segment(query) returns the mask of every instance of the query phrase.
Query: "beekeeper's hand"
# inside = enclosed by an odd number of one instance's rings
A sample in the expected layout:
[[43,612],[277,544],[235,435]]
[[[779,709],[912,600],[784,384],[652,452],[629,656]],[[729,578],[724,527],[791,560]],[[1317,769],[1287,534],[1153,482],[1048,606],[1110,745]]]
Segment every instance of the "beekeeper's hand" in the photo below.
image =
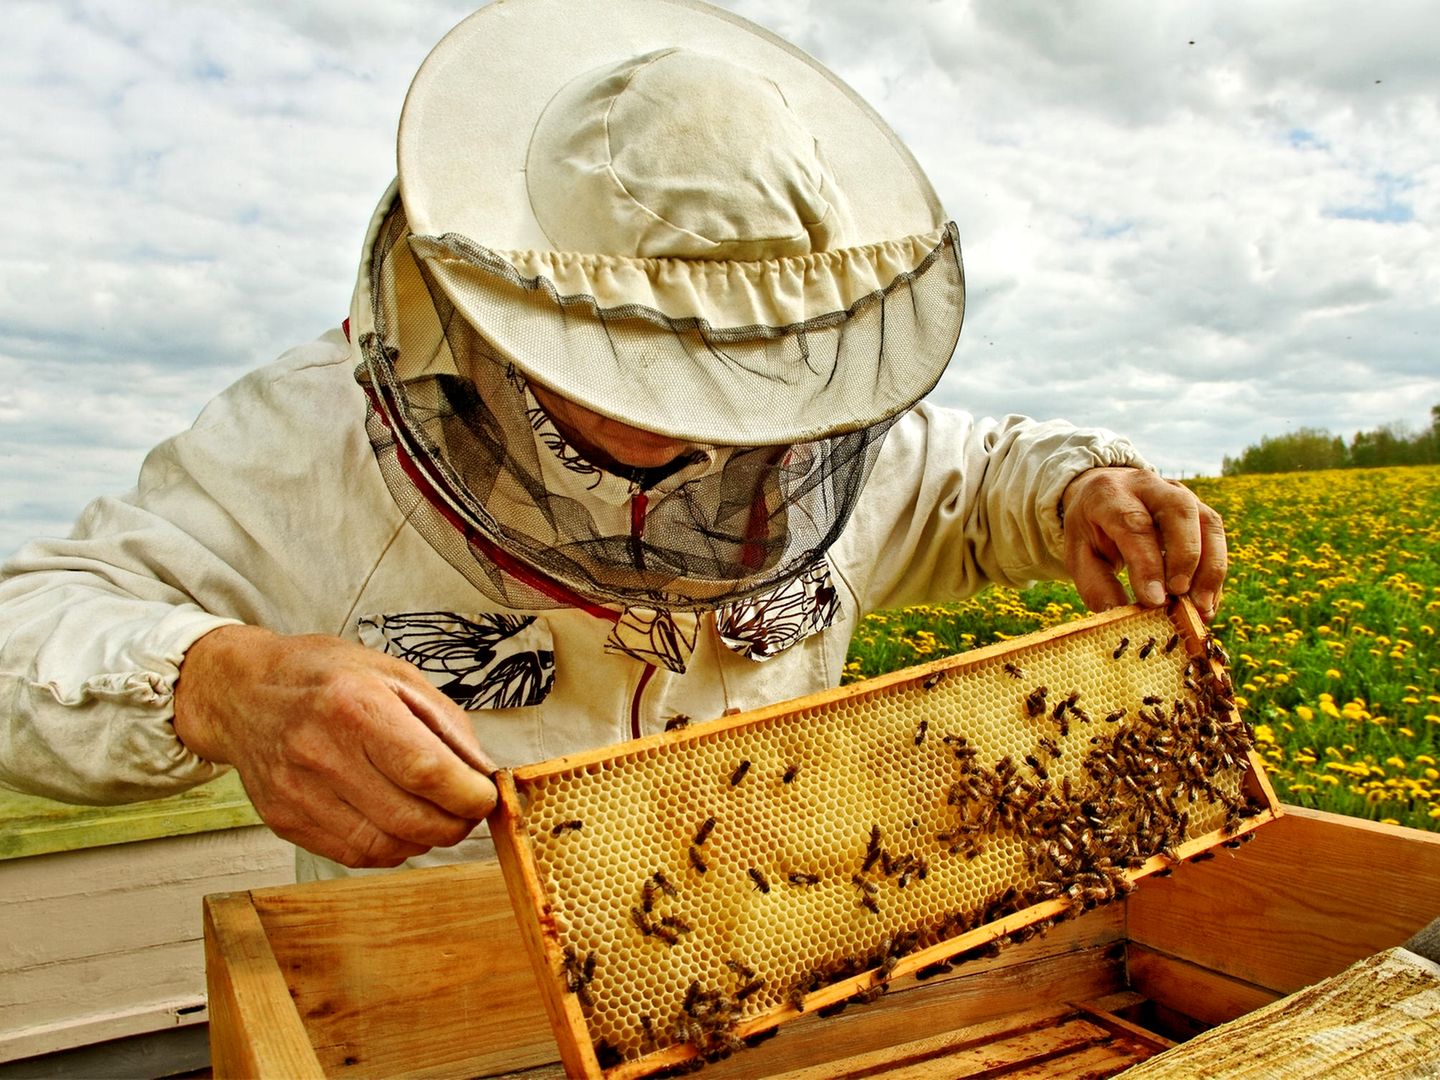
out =
[[1069,483],[1062,498],[1066,564],[1083,601],[1094,612],[1129,602],[1116,571],[1125,566],[1136,600],[1151,607],[1163,603],[1168,595],[1189,596],[1207,623],[1215,615],[1227,566],[1226,540],[1221,516],[1183,485],[1138,468],[1102,467],[1082,472]]
[[432,848],[457,844],[495,807],[496,791],[489,777],[495,767],[480,748],[464,711],[427,682],[413,665],[354,643],[322,635],[288,636],[251,626],[224,626],[208,633],[190,647],[181,666],[175,694],[175,730],[182,743],[205,760],[234,765],[256,810],[278,836],[346,866],[392,866]]

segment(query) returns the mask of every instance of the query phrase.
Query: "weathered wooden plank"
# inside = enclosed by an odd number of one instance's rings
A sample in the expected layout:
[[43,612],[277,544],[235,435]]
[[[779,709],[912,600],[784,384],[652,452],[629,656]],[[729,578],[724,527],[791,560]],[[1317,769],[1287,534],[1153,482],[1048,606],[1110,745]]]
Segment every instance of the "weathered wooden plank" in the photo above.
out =
[[1207,1025],[1220,1024],[1270,1003],[1279,996],[1276,992],[1231,978],[1199,965],[1162,954],[1143,946],[1131,943],[1127,950],[1127,967],[1130,987],[1154,1002]]
[[1167,880],[1149,880],[1127,900],[1129,938],[1156,951],[1286,994],[1333,974],[1359,958],[1401,943],[1440,913],[1440,835],[1286,806],[1285,816],[1257,831],[1255,840],[1239,851],[1224,851],[1208,863],[1187,866]]
[[260,824],[260,820],[245,794],[237,774],[230,773],[211,783],[162,799],[112,806],[81,806],[0,790],[0,861],[90,847]]
[[1433,1077],[1440,1074],[1440,966],[1399,948],[1365,958],[1344,972],[1204,1034],[1134,1070],[1135,1080],[1189,1080],[1194,1077],[1306,1078],[1310,1080],[1370,1080],[1375,1077]]
[[310,1033],[319,1060],[328,1072],[354,1076],[482,1075],[555,1060],[558,1054],[497,864],[483,863],[254,891],[254,903],[298,1011]]
[[247,893],[207,896],[204,907],[208,989],[211,1017],[212,1064],[215,1077],[285,1077],[301,1080],[325,1076],[300,1019],[291,1003],[284,980],[266,934]]

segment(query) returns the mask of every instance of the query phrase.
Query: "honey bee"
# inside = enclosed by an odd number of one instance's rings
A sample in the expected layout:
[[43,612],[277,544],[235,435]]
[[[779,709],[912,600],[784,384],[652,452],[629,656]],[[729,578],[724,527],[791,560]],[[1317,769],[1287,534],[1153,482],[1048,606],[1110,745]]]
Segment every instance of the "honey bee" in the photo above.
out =
[[941,671],[936,671],[925,678],[922,683],[923,688],[928,691],[936,687],[945,678],[945,672]]
[[1025,697],[1025,705],[1028,716],[1035,719],[1045,711],[1045,703],[1048,692],[1048,688],[1042,685],[1035,688]]
[[1023,670],[1015,664],[1011,662],[1006,662],[1003,666],[1003,670],[1014,679],[1018,680],[1023,678]]
[[1025,761],[1040,779],[1048,779],[1048,772],[1035,756],[1031,754],[1025,754]]
[[688,726],[691,721],[688,715],[681,713],[676,713],[665,722],[664,730],[668,732],[684,728]]
[[1193,863],[1203,862],[1214,858],[1214,851],[1204,851],[1192,856],[1190,860]]
[[692,932],[693,927],[684,920],[677,916],[671,915],[666,915],[661,920],[661,925],[674,930],[679,933],[687,933]]
[[750,981],[736,990],[734,997],[735,1002],[743,1002],[761,989],[765,983],[764,979],[755,978]]
[[1176,648],[1180,640],[1180,635],[1176,632],[1168,640],[1164,647],[1163,652],[1168,655]]
[[648,913],[653,910],[656,890],[656,886],[652,880],[647,880],[642,887],[642,908],[643,912]]
[[743,759],[730,776],[729,781],[730,786],[737,786],[745,776],[751,767],[751,762],[747,759]]
[[914,972],[915,979],[923,981],[953,971],[954,965],[948,961],[942,961],[921,967]]
[[583,826],[583,822],[577,819],[572,819],[556,824],[551,830],[551,835],[557,837],[565,833],[580,830]]
[[1129,638],[1122,636],[1117,646],[1111,655],[1113,659],[1118,660],[1122,657],[1129,644]]
[[657,1043],[653,1027],[653,1022],[650,1016],[646,1014],[642,1014],[639,1018],[639,1023],[643,1033],[645,1044],[652,1047]]
[[821,879],[818,875],[800,872],[794,872],[787,875],[787,881],[792,884],[796,885],[807,886],[818,884]]
[[1156,638],[1152,636],[1147,641],[1139,650],[1137,655],[1140,660],[1146,660],[1153,650],[1156,644]]
[[879,915],[879,907],[875,898],[867,893],[862,895],[860,902],[860,906],[873,914]]
[[672,898],[678,896],[678,891],[669,881],[662,872],[656,871],[650,878],[658,888],[668,896]]
[[798,774],[799,768],[798,764],[790,764],[781,777],[783,783],[788,784],[792,783]]
[[1114,711],[1106,715],[1103,720],[1107,723],[1116,723],[1123,719],[1127,714],[1125,707]]
[[919,723],[914,738],[914,743],[917,747],[924,742],[928,728],[928,720],[922,719]]
[[872,828],[865,858],[862,867],[862,872],[868,872],[880,858],[881,854],[879,824],[874,824]]
[[761,871],[756,868],[752,867],[747,870],[749,876],[755,884],[756,887],[760,892],[769,894],[770,890],[770,886],[768,881]]
[[702,824],[696,834],[693,843],[697,847],[704,844],[708,839],[716,824],[716,820],[713,816],[709,816]]
[[1057,760],[1063,756],[1060,748],[1054,740],[1047,737],[1043,737],[1038,740],[1039,746],[1045,750],[1053,758]]
[[699,851],[692,845],[688,850],[690,865],[699,873],[703,874],[708,871],[708,867],[701,857]]

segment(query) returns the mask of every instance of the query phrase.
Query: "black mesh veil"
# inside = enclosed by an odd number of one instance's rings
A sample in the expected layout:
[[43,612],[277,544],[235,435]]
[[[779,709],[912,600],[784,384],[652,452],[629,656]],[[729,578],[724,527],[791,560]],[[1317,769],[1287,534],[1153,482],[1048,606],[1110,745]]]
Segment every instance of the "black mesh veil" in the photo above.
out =
[[[618,477],[585,461],[546,421],[514,359],[503,354],[487,331],[521,306],[548,308],[552,318],[525,322],[521,347],[538,355],[557,350],[614,350],[616,362],[663,363],[667,351],[706,352],[732,363],[754,364],[746,350],[785,350],[811,364],[814,354],[860,349],[872,355],[878,372],[887,349],[918,347],[916,337],[953,314],[959,247],[939,255],[853,309],[797,328],[747,328],[744,334],[715,331],[696,319],[675,320],[649,308],[601,309],[591,298],[559,296],[550,281],[520,277],[502,258],[458,237],[412,237],[397,199],[373,246],[371,268],[373,327],[358,336],[363,360],[355,375],[369,396],[368,433],[389,488],[401,509],[432,546],[488,596],[514,609],[562,605],[565,590],[599,604],[704,611],[760,593],[814,565],[841,534],[895,416],[827,437],[788,445],[710,447],[664,469]],[[438,249],[480,280],[462,316],[428,265]],[[514,350],[514,327],[504,337]],[[585,404],[583,387],[572,398]]]

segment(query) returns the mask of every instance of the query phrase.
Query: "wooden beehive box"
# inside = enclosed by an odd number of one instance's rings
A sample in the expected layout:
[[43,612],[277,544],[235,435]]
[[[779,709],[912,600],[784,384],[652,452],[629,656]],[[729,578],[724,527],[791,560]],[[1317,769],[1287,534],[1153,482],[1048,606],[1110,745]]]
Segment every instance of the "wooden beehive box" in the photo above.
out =
[[[1117,1074],[1131,1064],[1209,1027],[1247,1014],[1407,939],[1440,912],[1440,835],[1289,807],[1249,845],[1163,879],[1149,878],[1133,893],[989,958],[972,960],[933,980],[896,979],[878,1002],[827,1020],[813,1014],[784,1026],[776,1039],[704,1070],[707,1080],[777,1076],[802,1070],[829,1078],[886,1075],[977,1076],[1004,1065],[1006,1076],[1095,1077]],[[499,869],[488,863],[212,895],[205,904],[212,1057],[215,1077],[464,1077],[510,1075],[550,1080],[566,1075]]]
[[572,1075],[632,1077],[692,1062],[721,1060],[799,1016],[875,1001],[897,979],[947,974],[957,957],[975,958],[1128,894],[1139,879],[1240,844],[1279,811],[1234,705],[1221,653],[1186,602],[1161,609],[1128,608],[810,698],[499,774],[500,806],[491,826],[565,1068]]

